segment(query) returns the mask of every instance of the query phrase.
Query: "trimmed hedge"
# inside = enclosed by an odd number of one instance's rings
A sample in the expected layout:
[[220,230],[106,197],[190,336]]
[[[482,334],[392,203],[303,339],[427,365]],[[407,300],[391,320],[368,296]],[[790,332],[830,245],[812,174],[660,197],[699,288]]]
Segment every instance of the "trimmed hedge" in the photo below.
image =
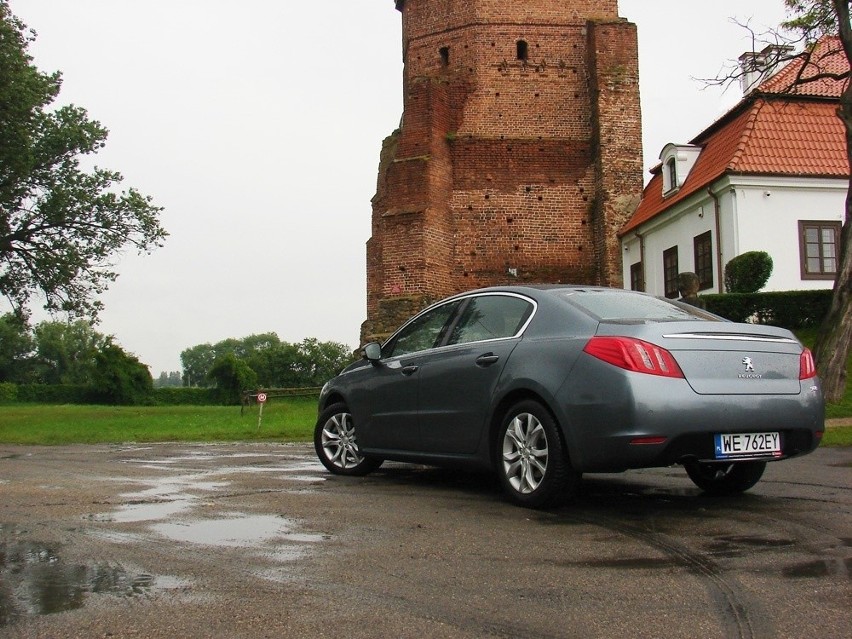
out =
[[[90,386],[80,385],[17,384],[7,383],[0,383],[0,404],[6,403],[75,404],[99,404],[97,395]],[[172,388],[155,388],[143,404],[156,405],[217,405],[221,403],[214,388]]]
[[61,404],[85,404],[92,403],[91,388],[85,385],[59,385],[37,384],[21,384],[17,386],[16,401],[26,403]]
[[773,292],[712,294],[702,295],[701,299],[705,302],[706,310],[733,321],[773,325],[793,330],[808,327],[818,327],[828,312],[831,303],[833,291],[829,288],[820,290]]
[[151,398],[151,403],[155,405],[215,405],[220,404],[217,397],[215,388],[183,387],[163,387],[154,389]]

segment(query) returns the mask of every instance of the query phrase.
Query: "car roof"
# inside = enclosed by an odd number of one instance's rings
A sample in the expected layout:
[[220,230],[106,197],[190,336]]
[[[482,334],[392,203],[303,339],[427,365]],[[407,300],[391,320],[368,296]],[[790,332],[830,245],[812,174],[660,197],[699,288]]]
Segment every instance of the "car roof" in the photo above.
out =
[[534,296],[537,293],[546,293],[565,290],[586,291],[616,292],[630,294],[646,294],[641,292],[615,287],[611,287],[596,285],[568,284],[519,284],[515,285],[510,285],[494,286],[468,290],[446,298],[449,299],[484,293],[501,292],[526,293]]

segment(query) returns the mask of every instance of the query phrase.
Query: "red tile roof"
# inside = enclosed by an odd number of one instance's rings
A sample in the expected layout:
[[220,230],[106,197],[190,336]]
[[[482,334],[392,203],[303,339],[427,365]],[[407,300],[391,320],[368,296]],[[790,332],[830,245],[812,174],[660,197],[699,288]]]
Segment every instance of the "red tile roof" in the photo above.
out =
[[799,56],[791,61],[783,68],[759,85],[758,90],[763,93],[788,94],[839,98],[846,85],[849,66],[839,37],[825,37],[818,42],[808,55]]
[[848,178],[850,174],[844,127],[836,112],[838,100],[846,81],[824,76],[825,73],[837,75],[847,73],[849,66],[836,38],[829,38],[820,42],[800,76],[814,78],[812,82],[791,87],[803,67],[803,59],[796,59],[757,87],[725,115],[689,143],[703,149],[683,185],[676,193],[664,198],[662,192],[662,173],[659,165],[652,170],[653,176],[644,190],[643,199],[631,218],[618,233],[622,236],[665,211],[673,205],[704,189],[724,175],[738,174]]

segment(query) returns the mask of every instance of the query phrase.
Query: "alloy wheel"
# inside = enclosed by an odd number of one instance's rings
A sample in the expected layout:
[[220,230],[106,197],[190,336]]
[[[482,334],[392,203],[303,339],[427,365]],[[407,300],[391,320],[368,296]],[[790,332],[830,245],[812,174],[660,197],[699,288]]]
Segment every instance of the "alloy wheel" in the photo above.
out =
[[334,466],[344,470],[358,466],[364,459],[358,448],[352,417],[350,413],[338,413],[330,416],[323,426],[321,440],[322,449],[325,456]]
[[530,413],[520,413],[513,418],[506,429],[502,444],[502,460],[505,477],[514,490],[522,494],[532,493],[538,488],[545,476],[549,457],[547,437],[543,426],[536,416]]

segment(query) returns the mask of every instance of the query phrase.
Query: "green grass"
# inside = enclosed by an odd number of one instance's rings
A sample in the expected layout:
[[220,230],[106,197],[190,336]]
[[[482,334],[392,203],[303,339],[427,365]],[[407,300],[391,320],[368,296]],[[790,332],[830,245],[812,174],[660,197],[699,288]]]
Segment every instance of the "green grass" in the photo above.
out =
[[247,408],[241,416],[240,406],[170,406],[148,407],[19,404],[0,407],[0,442],[18,444],[48,444],[183,441],[310,441],[317,414],[317,398],[296,398],[284,400],[272,400],[265,405],[258,428],[259,407]]
[[[168,441],[310,441],[316,417],[316,397],[302,398],[274,398],[264,405],[261,423],[258,427],[259,408],[254,406],[243,411],[237,406],[169,406],[147,407],[17,404],[0,407],[0,444],[36,444],[55,445],[81,443],[157,442]],[[852,446],[852,426],[836,426],[827,429],[822,442],[822,446]],[[852,390],[848,387],[842,402],[826,406],[826,418],[852,418]],[[805,333],[798,336],[807,345],[813,343],[813,335]]]
[[833,427],[826,430],[821,444],[822,446],[845,447],[852,446],[852,426],[843,426],[839,427]]

